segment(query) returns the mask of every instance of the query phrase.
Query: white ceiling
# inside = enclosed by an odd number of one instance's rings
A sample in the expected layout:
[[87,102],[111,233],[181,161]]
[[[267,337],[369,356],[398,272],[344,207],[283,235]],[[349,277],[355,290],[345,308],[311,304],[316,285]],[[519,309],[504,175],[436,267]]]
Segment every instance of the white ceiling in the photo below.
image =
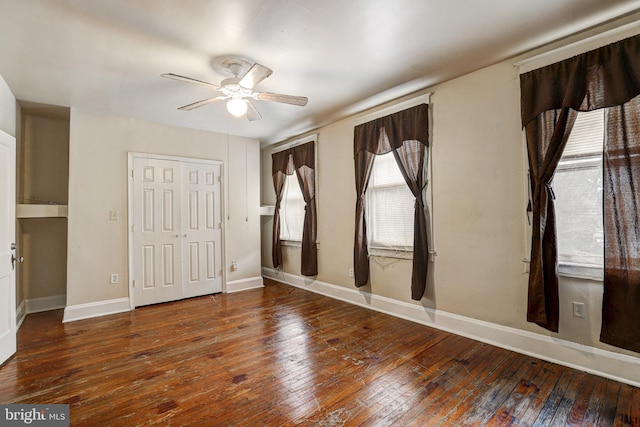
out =
[[[324,125],[355,112],[469,72],[640,10],[640,0],[223,0],[0,0],[0,72],[18,100],[80,108],[188,127],[257,138],[266,143],[277,142]],[[242,55],[273,69],[273,75],[256,86],[257,90],[309,97],[307,107],[254,101],[263,118],[255,122],[231,118],[221,102],[190,111],[177,111],[177,107],[209,97],[213,93],[206,87],[161,78],[159,74],[171,72],[218,84],[224,78],[211,67],[213,57],[231,54]]]

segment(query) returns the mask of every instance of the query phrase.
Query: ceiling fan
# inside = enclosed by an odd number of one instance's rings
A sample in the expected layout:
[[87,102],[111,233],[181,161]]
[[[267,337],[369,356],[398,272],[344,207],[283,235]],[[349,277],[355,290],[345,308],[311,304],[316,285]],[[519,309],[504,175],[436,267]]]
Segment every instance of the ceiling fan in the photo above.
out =
[[243,58],[232,56],[216,57],[212,62],[213,67],[222,74],[232,75],[232,77],[225,79],[218,85],[171,73],[165,73],[160,76],[175,80],[198,84],[208,87],[221,94],[177,108],[181,110],[191,110],[218,101],[227,100],[227,111],[234,116],[240,117],[246,114],[247,119],[251,121],[258,120],[262,117],[251,100],[269,101],[301,106],[305,106],[309,98],[266,92],[259,92],[252,90],[255,86],[272,74],[272,70],[263,65],[256,63],[252,63]]

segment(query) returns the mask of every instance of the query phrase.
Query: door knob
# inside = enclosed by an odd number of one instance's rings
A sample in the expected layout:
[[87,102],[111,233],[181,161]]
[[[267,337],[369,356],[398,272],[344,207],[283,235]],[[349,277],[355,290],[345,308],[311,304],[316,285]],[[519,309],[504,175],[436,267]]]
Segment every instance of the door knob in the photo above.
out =
[[12,269],[15,269],[15,262],[22,263],[24,259],[22,255],[16,258],[12,253],[11,259],[12,265]]

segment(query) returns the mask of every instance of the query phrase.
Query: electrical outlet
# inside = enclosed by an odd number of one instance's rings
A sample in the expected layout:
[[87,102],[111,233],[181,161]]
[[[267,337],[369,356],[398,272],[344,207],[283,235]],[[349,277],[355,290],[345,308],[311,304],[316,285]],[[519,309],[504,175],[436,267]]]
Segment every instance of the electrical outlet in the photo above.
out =
[[354,276],[354,268],[349,268],[348,272],[348,276],[351,278],[355,277]]
[[231,266],[231,270],[233,271],[237,271],[238,269],[238,265],[237,261],[232,261]]
[[119,281],[119,277],[117,273],[112,273],[110,276],[110,283],[113,284],[117,284]]
[[573,302],[573,316],[575,317],[584,318],[585,316],[585,304],[581,302]]

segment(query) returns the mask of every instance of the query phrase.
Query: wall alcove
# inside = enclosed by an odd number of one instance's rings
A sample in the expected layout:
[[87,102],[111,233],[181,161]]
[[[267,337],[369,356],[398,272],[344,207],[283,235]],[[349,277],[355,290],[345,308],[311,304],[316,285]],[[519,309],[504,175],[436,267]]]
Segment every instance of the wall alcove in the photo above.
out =
[[18,308],[18,320],[29,313],[65,307],[66,301],[67,229],[67,214],[69,171],[69,109],[65,108],[20,102],[21,112],[19,123],[17,182],[17,204],[16,208],[18,252],[25,260],[17,267],[17,281],[18,299],[21,303]]

